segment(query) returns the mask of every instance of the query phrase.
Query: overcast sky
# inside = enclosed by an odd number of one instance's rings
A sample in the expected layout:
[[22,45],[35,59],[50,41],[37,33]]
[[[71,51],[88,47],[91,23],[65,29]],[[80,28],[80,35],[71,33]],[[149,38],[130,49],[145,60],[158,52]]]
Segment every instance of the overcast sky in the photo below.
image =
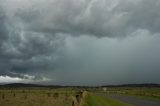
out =
[[68,85],[92,85],[115,84],[138,83],[160,83],[160,0],[0,0],[0,83],[22,82],[27,83],[53,84]]

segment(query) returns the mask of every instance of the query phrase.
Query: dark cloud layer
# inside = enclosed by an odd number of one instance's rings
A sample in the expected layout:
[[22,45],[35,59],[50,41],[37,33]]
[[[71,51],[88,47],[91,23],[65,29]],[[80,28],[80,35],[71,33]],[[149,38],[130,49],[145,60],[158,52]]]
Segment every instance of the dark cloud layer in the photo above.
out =
[[158,0],[90,0],[34,0],[0,0],[0,82],[4,82],[4,78],[11,82],[24,82],[43,83],[73,85],[91,85],[108,84],[131,83],[160,83],[159,75],[160,75],[159,67],[160,60],[159,56],[160,52],[159,42],[160,38],[160,1]]
[[[21,25],[21,21],[23,26],[26,30],[40,32],[44,33],[44,32],[53,34],[58,32],[63,33],[68,33],[74,35],[88,34],[100,37],[103,36],[107,36],[111,37],[118,36],[126,36],[130,33],[138,29],[146,29],[152,32],[159,32],[160,21],[159,16],[160,18],[160,13],[158,12],[160,4],[159,0],[155,0],[151,1],[147,0],[140,0],[136,1],[126,0],[100,0],[102,1],[96,0],[82,0],[78,1],[72,0],[67,1],[63,0],[45,1],[40,1],[36,0],[32,2],[26,0],[24,1],[19,1],[16,7],[10,9],[13,10],[8,9],[8,13],[12,14],[13,17],[10,17],[11,21],[16,19]],[[4,3],[5,7],[8,4]],[[8,5],[14,7],[12,4]]]

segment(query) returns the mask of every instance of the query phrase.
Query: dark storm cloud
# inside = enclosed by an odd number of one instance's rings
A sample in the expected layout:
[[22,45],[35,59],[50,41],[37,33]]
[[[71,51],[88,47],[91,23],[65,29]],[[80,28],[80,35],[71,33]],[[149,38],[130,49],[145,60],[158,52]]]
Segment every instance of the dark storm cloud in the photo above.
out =
[[5,14],[2,9],[1,7],[0,9],[0,48],[1,46],[3,41],[7,39],[8,35],[8,34],[5,23],[6,18],[5,20]]
[[[40,1],[36,0],[32,2],[27,2],[27,0],[18,2],[17,7],[14,7],[13,10],[7,10],[10,11],[13,15],[14,13],[14,18],[12,16],[11,20],[16,18],[18,20],[23,22],[23,24],[27,30],[30,30],[45,33],[43,32],[50,33],[56,33],[60,32],[67,33],[74,35],[88,34],[100,37],[103,36],[107,36],[112,37],[116,36],[120,37],[122,36],[126,36],[130,33],[140,28],[142,29],[146,29],[152,32],[159,32],[160,22],[160,18],[159,20],[160,14],[159,12],[160,2],[159,0],[151,0],[153,1],[145,0],[138,0],[134,1],[128,0],[100,0],[102,1],[96,0],[81,0],[77,1],[73,0],[66,1],[64,0],[44,1]],[[26,5],[22,4],[26,2]]]
[[[0,0],[0,82],[3,82],[5,78],[9,80],[25,82],[34,82],[39,83],[45,81],[52,84],[90,84],[95,85],[108,83],[112,84],[119,83],[138,83],[138,79],[142,82],[154,82],[159,83],[160,80],[158,76],[159,75],[160,51],[159,45],[160,33],[160,1],[158,0],[90,0],[34,0]],[[146,73],[145,76],[142,74]]]

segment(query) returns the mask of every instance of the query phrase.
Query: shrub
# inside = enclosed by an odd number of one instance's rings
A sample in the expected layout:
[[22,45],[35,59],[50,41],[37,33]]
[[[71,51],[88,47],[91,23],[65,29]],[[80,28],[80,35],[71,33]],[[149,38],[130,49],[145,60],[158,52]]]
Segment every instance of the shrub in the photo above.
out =
[[48,97],[50,97],[50,93],[47,93]]
[[54,93],[54,96],[53,94],[54,98],[58,98],[59,97],[59,93]]
[[13,94],[14,98],[16,96],[14,92]]
[[25,93],[25,90],[23,90],[22,93]]
[[5,99],[5,95],[3,93],[2,95],[2,99]]

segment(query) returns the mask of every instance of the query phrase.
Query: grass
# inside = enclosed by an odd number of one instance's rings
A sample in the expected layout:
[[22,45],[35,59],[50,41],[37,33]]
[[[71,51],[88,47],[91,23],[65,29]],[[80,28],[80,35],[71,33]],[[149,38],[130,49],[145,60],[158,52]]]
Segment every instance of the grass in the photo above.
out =
[[69,89],[45,89],[41,88],[33,89],[22,88],[18,89],[1,89],[0,92],[0,106],[71,106],[72,100],[71,101],[70,97],[75,94],[73,93],[76,92]]
[[[76,92],[80,89],[66,88],[56,88],[58,89],[52,88],[35,88],[31,87],[33,88],[0,88],[0,106],[72,106],[72,103],[73,99],[70,99],[74,96],[75,98]],[[110,94],[131,95],[149,99],[151,98],[160,100],[160,88],[156,88],[134,87],[113,87],[111,88],[107,88],[107,91],[103,91],[103,89],[101,88],[91,88],[87,91],[94,92],[92,93],[87,93],[87,95],[83,101],[84,105],[85,106],[132,106],[128,104],[127,104],[117,100],[112,99],[108,97],[104,97],[103,95],[97,95],[100,94],[106,94],[104,95]]]
[[86,96],[84,106],[133,106],[128,104],[118,101],[119,100],[116,100],[106,97],[100,96],[92,93],[90,93]]

